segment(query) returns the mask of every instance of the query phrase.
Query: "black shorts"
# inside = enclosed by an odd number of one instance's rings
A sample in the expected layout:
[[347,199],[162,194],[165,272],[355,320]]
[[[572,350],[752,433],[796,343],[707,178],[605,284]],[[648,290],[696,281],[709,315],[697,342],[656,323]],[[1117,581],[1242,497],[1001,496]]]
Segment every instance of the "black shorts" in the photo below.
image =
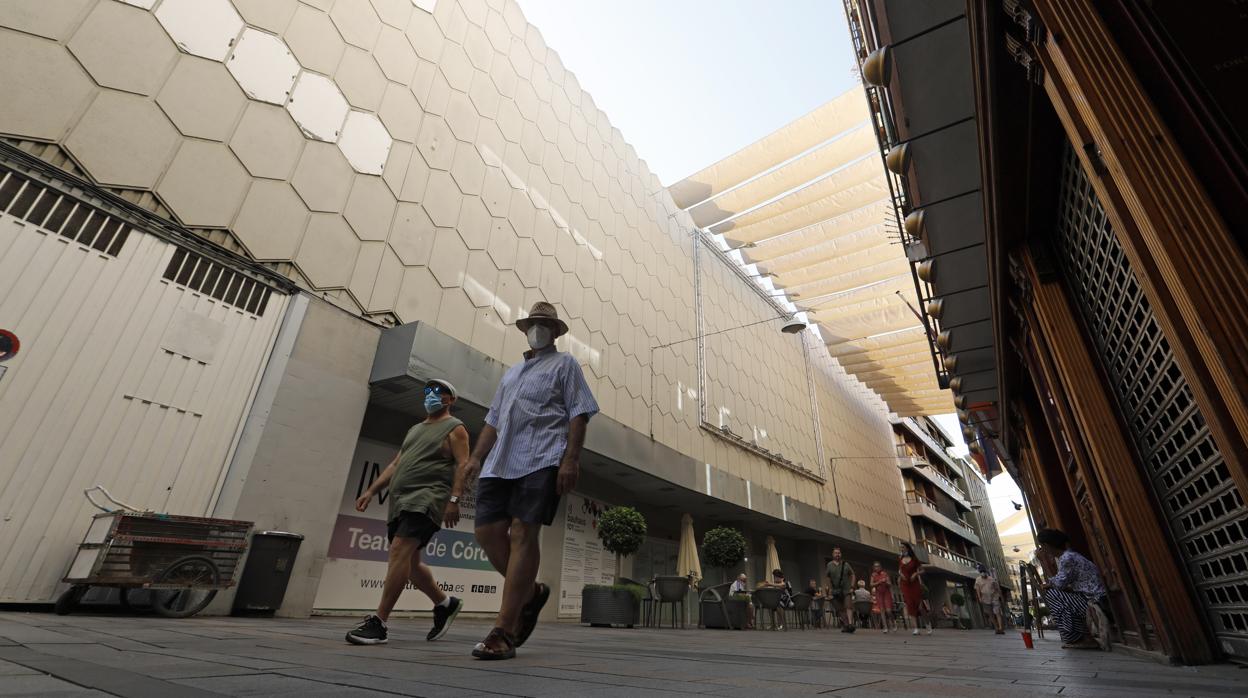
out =
[[547,467],[517,479],[506,479],[494,477],[478,479],[476,495],[475,526],[479,527],[496,522],[517,519],[523,522],[550,525],[554,520],[560,499],[557,493],[557,467]]
[[424,547],[440,529],[439,525],[435,523],[424,513],[405,511],[401,511],[396,518],[388,522],[387,530],[388,534],[388,541],[392,542],[396,536],[416,540],[420,548]]

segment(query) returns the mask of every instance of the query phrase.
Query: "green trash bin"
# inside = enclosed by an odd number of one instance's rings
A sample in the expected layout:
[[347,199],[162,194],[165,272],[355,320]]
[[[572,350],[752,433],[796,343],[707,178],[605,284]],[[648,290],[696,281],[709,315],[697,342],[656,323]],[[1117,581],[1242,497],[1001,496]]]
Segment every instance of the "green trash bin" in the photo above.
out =
[[234,614],[273,614],[280,608],[293,570],[293,565],[304,536],[300,534],[278,531],[264,531],[253,534],[249,553],[235,596],[232,610]]

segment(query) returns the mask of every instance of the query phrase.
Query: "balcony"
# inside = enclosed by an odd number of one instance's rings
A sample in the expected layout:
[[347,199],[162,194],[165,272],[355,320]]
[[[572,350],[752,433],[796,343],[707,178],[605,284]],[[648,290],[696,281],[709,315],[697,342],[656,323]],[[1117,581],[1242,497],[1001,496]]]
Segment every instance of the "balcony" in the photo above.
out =
[[899,467],[933,484],[952,499],[960,507],[966,511],[970,511],[971,507],[967,494],[963,491],[950,479],[939,472],[921,452],[908,444],[897,444],[897,450]]
[[960,520],[952,518],[940,512],[935,503],[918,493],[907,493],[905,507],[908,515],[923,517],[952,533],[977,546],[981,545],[980,539],[971,526]]
[[936,542],[924,539],[919,541],[918,545],[922,546],[928,551],[928,560],[927,565],[958,575],[972,577],[977,574],[976,568],[978,563],[971,559],[942,547]]

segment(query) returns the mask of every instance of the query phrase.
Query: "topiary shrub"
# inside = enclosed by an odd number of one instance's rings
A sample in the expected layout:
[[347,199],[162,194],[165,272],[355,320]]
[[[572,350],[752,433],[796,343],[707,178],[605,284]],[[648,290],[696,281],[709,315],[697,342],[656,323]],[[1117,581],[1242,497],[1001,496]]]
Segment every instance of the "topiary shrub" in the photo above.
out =
[[729,569],[735,566],[744,558],[747,545],[746,539],[740,531],[726,526],[721,526],[710,530],[705,535],[703,545],[704,555],[708,565],[719,568],[724,571],[725,581]]
[[640,512],[631,507],[617,506],[607,510],[598,518],[597,533],[605,549],[615,554],[616,558],[615,578],[617,582],[621,576],[621,559],[636,552],[644,542],[647,531],[646,521]]
[[964,605],[966,601],[965,596],[959,592],[955,592],[950,595],[950,601],[952,605],[956,607],[960,607]]

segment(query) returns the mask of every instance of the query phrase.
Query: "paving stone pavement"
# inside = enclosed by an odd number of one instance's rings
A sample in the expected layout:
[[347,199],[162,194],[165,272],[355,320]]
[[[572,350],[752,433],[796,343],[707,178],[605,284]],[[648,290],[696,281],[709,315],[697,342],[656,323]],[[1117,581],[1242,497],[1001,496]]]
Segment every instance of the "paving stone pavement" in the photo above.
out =
[[358,648],[342,641],[354,619],[319,617],[305,620],[207,617],[177,620],[148,616],[76,615],[0,612],[0,696],[148,696],[164,698],[227,695],[286,696],[592,696],[596,698],[687,695],[726,696],[874,695],[911,696],[1106,696],[1114,698],[1248,695],[1248,669],[1227,665],[1173,668],[1118,652],[1063,651],[1052,636],[1026,651],[1017,633],[997,636],[987,631],[938,630],[932,637],[862,631],[851,636],[832,631],[741,632],[688,629],[602,629],[562,623],[541,625],[514,661],[485,663],[471,658],[470,649],[489,629],[484,622],[461,619],[439,643],[424,642],[428,620],[399,618],[392,623],[390,645]]

